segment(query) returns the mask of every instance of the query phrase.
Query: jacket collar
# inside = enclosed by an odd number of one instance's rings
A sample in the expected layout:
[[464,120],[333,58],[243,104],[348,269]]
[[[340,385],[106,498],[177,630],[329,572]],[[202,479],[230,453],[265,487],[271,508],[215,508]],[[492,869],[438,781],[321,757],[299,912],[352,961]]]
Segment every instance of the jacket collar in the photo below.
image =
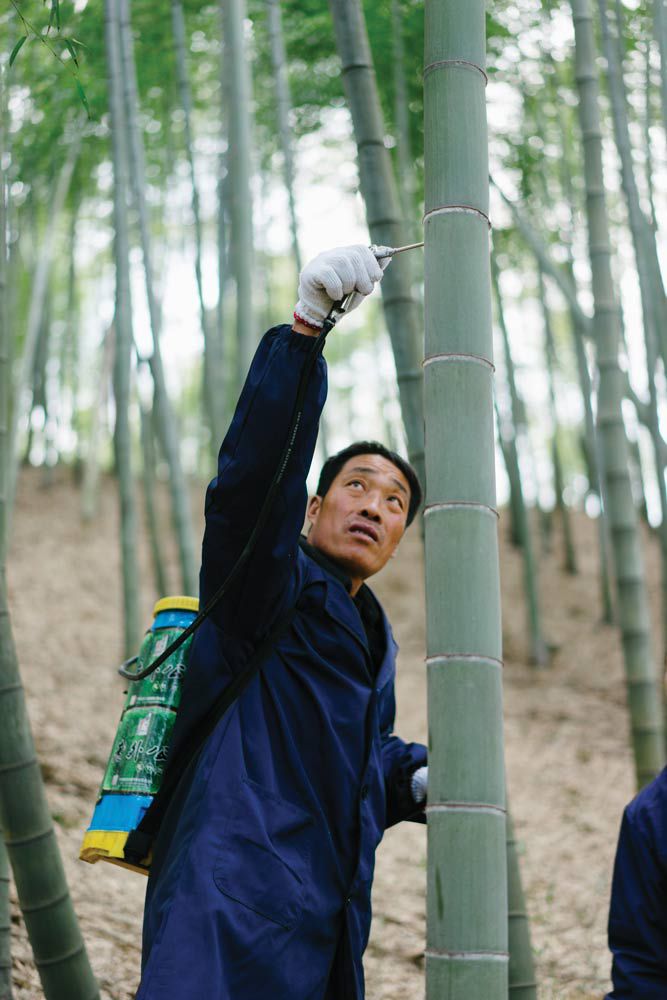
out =
[[[381,613],[386,637],[385,655],[375,677],[375,685],[380,690],[394,675],[396,653],[398,649],[390,625],[383,608],[367,584],[363,584],[358,593],[365,591],[363,598],[374,602]],[[336,601],[327,589],[327,611],[358,640],[365,652],[369,677],[373,677],[373,671],[366,633],[358,610],[355,605],[355,614],[342,616],[340,606],[340,598]],[[351,588],[351,579],[336,562],[316,548],[308,543],[305,536],[300,536],[299,543],[301,550],[328,574],[344,587],[348,594]],[[354,605],[354,599],[350,599]]]

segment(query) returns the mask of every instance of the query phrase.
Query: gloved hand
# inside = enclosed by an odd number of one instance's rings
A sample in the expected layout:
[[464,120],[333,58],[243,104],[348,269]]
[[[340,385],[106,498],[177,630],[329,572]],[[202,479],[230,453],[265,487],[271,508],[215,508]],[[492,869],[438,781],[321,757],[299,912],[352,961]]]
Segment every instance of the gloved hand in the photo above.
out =
[[428,765],[420,767],[414,771],[411,777],[410,782],[411,793],[416,804],[420,804],[426,799],[427,793],[428,771]]
[[387,256],[379,261],[368,247],[363,245],[354,245],[321,252],[301,272],[298,291],[299,298],[294,311],[295,319],[319,330],[334,303],[355,291],[347,307],[347,312],[357,307],[373,289],[376,282],[381,280],[384,270],[392,258]]

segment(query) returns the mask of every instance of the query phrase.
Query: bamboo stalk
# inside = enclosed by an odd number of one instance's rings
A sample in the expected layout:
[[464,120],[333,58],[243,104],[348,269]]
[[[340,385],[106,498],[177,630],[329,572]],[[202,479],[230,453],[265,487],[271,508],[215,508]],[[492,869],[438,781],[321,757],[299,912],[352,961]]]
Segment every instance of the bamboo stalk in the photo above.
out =
[[598,405],[598,419],[612,541],[636,775],[641,787],[660,771],[664,759],[662,707],[657,690],[644,571],[628,467],[628,446],[622,414],[625,379],[619,367],[619,315],[610,263],[611,253],[602,161],[602,136],[592,17],[589,0],[571,0],[575,33],[575,72],[579,96],[579,113],[583,139],[589,248],[593,281],[595,339],[600,377]]
[[161,314],[155,291],[152,246],[145,189],[145,171],[143,143],[137,120],[138,99],[134,50],[130,19],[130,0],[118,0],[119,37],[124,95],[125,121],[128,139],[130,189],[137,210],[153,349],[149,361],[154,384],[162,445],[170,473],[169,482],[174,530],[177,540],[182,581],[185,593],[194,594],[198,592],[197,560],[190,500],[181,461],[179,435],[176,419],[167,389],[160,347]]
[[[603,45],[607,61],[607,75],[616,145],[621,162],[621,181],[627,207],[629,223],[635,255],[641,295],[646,337],[654,337],[662,355],[663,361],[667,365],[667,300],[663,283],[654,232],[641,207],[634,169],[630,139],[625,88],[618,52],[618,35],[613,36],[612,28],[607,12],[606,0],[598,0]],[[649,378],[653,373],[653,369],[649,368]]]
[[81,493],[81,516],[84,521],[91,521],[95,517],[97,506],[100,466],[99,455],[101,436],[102,414],[108,403],[109,387],[115,351],[115,342],[114,329],[113,325],[106,330],[99,348],[100,358],[96,381],[96,392],[92,402],[88,438],[84,460]]
[[517,845],[511,812],[508,808],[506,845],[508,874],[508,929],[509,951],[509,1000],[537,1000],[537,986],[531,941],[529,921],[521,879]]
[[142,458],[142,478],[145,516],[145,524],[149,540],[156,591],[158,598],[168,594],[166,572],[163,558],[155,504],[155,464],[156,458],[152,423],[150,413],[144,404],[140,403],[140,407]]
[[[357,147],[360,184],[372,243],[398,247],[406,242],[396,182],[389,153],[384,144],[384,125],[364,15],[360,0],[329,0],[347,100],[352,118]],[[388,269],[381,284],[385,317],[395,361],[401,406],[410,460],[424,482],[422,338],[418,307],[411,288],[410,265],[406,254],[397,256]]]
[[564,559],[563,563],[566,573],[577,574],[577,563],[569,511],[564,499],[564,478],[559,444],[560,430],[556,403],[555,382],[556,349],[549,308],[546,299],[546,291],[543,271],[538,267],[538,287],[543,318],[545,341],[545,353],[548,382],[550,410],[553,430],[552,451],[556,505],[560,515],[563,533]]
[[660,55],[660,88],[663,122],[664,127],[667,132],[667,0],[653,0],[654,35],[658,44]]
[[498,323],[502,336],[505,360],[505,369],[511,404],[511,430],[506,429],[507,422],[498,417],[499,436],[504,439],[509,476],[515,496],[514,502],[521,542],[524,588],[531,663],[542,668],[548,664],[548,651],[542,635],[538,582],[531,531],[522,487],[517,442],[517,435],[521,429],[520,416],[524,409],[519,399],[514,372],[514,366],[499,284],[498,264],[493,253],[491,259],[492,286],[496,302]]
[[124,651],[127,658],[138,648],[141,631],[139,616],[139,578],[137,560],[137,531],[132,464],[131,432],[129,418],[132,342],[132,309],[129,264],[129,238],[127,214],[127,153],[124,141],[123,119],[124,115],[120,79],[120,34],[117,7],[113,0],[105,0],[105,35],[114,176],[114,246],[116,279],[114,357],[113,381],[116,410],[114,437],[115,461],[119,487],[124,621]]
[[0,823],[11,864],[21,908],[46,1000],[92,1000],[99,996],[67,887],[61,857],[56,840],[28,719],[10,623],[4,569],[0,566]]
[[[73,127],[64,161],[57,175],[52,196],[50,200],[46,229],[39,241],[38,254],[33,277],[30,302],[20,366],[13,392],[13,404],[9,433],[10,458],[6,517],[11,520],[18,468],[18,428],[26,413],[28,391],[35,362],[35,357],[47,294],[49,277],[55,251],[56,232],[81,146],[82,130],[80,124]],[[5,531],[10,530],[9,522]]]
[[246,13],[245,0],[220,0],[223,25],[224,55],[223,70],[227,100],[228,145],[227,164],[230,188],[230,257],[236,288],[236,362],[237,388],[240,390],[252,359],[257,339],[254,323],[253,292],[253,206],[250,182],[252,175],[251,148],[251,86],[248,55],[243,26]]
[[293,256],[298,277],[302,267],[299,247],[298,228],[294,191],[295,175],[292,131],[288,120],[292,105],[287,68],[287,61],[282,23],[280,0],[267,0],[267,18],[271,47],[273,74],[276,90],[276,105],[278,121],[278,130],[283,159],[283,173],[285,186],[287,193]]
[[13,995],[12,986],[11,931],[11,921],[9,892],[10,878],[10,865],[4,841],[4,836],[0,831],[0,1000],[12,1000]]
[[196,177],[192,125],[192,101],[187,71],[184,15],[181,0],[171,0],[172,21],[178,85],[181,105],[184,113],[184,142],[190,177],[191,209],[195,241],[195,274],[200,314],[200,323],[204,339],[203,384],[204,408],[211,437],[211,445],[216,454],[224,433],[224,406],[221,344],[211,327],[204,301],[202,271],[202,246],[203,242],[199,194]]
[[425,11],[425,239],[426,341],[425,386],[427,498],[425,511],[429,744],[426,1000],[506,1000],[508,988],[508,941],[504,771],[502,738],[501,629],[494,464],[492,328],[488,233],[488,151],[485,100],[485,5],[483,0],[427,0]]

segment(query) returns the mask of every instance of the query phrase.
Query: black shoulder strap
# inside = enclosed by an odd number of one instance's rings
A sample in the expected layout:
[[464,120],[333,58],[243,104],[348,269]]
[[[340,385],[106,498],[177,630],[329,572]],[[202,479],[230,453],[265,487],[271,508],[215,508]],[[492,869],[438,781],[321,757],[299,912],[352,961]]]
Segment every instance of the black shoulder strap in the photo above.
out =
[[148,809],[137,827],[129,833],[124,849],[124,857],[127,862],[140,866],[148,857],[170,803],[183,777],[197,758],[209,737],[226,712],[245,690],[292,621],[297,610],[293,606],[259,644],[246,666],[227,686],[198,725],[194,727],[175,758],[169,760],[160,787]]

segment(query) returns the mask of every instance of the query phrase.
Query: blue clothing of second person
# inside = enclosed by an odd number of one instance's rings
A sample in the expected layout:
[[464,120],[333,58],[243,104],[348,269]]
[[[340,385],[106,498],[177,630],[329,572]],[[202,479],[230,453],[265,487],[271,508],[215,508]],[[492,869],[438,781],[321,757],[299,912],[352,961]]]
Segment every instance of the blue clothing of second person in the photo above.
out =
[[[394,732],[396,646],[385,614],[366,587],[359,592],[371,617],[351,598],[345,575],[299,542],[307,502],[306,481],[326,393],[326,364],[320,357],[311,376],[294,448],[269,519],[235,585],[195,635],[171,750],[174,755],[230,679],[243,669],[256,646],[287,610],[296,605],[296,615],[259,673],[209,738],[194,772],[162,826],[149,878],[144,923],[142,980],[135,1000],[362,1000],[364,992],[362,957],[369,935],[375,850],[386,828],[402,819],[425,819],[410,796],[410,776],[428,758],[424,745],[403,742]],[[300,374],[314,341],[283,326],[271,329],[261,340],[219,456],[218,474],[207,490],[200,584],[200,600],[206,603],[230,572],[252,531],[286,438]],[[372,644],[384,652],[376,664],[369,648],[369,620]]]
[[612,973],[613,988],[605,1000],[667,1000],[667,767],[624,809],[614,868],[608,930],[609,946],[613,954]]

